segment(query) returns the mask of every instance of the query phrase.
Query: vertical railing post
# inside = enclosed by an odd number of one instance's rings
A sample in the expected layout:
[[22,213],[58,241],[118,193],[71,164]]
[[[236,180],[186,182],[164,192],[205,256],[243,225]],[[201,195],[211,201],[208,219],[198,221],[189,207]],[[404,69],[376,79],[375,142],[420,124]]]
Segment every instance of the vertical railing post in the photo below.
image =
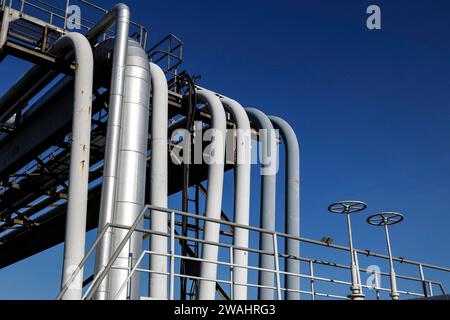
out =
[[312,300],[315,300],[316,296],[315,293],[315,289],[314,272],[314,264],[312,260],[309,261],[310,277],[310,287]]
[[175,275],[174,277],[175,268],[174,263],[175,265],[175,212],[172,211],[171,214],[170,225],[171,223],[170,232],[170,285],[169,292],[170,300],[174,300],[174,281]]
[[24,13],[22,12],[24,12],[25,0],[21,0],[21,3],[20,12]]
[[424,272],[422,264],[419,264],[419,268],[420,278],[422,281],[423,293],[425,297],[429,297],[429,294],[427,288],[427,282],[425,280]]
[[[130,252],[128,256],[128,276],[126,277],[129,277],[131,273],[132,267],[132,262],[133,254]],[[127,300],[130,300],[131,294],[131,278],[125,281],[129,283],[127,283]]]
[[233,254],[234,256],[233,247],[231,246],[229,251],[230,259],[229,257],[230,265],[230,280],[231,284],[230,293],[230,299],[233,300],[234,300],[234,291],[235,287],[234,278],[234,261]]
[[67,24],[68,12],[70,4],[70,0],[66,0],[65,16],[64,17],[64,29],[63,27],[64,31],[67,27]]
[[373,274],[375,281],[375,288],[376,296],[377,300],[380,300],[381,296],[380,295],[380,290],[381,286],[380,281],[380,275],[376,269],[373,270]]
[[276,233],[273,233],[273,237],[274,255],[274,259],[276,276],[277,294],[277,300],[281,300],[281,282],[280,278],[279,259],[278,246],[277,241],[277,237]]
[[358,252],[355,250],[353,250],[353,252],[355,259],[357,274],[358,282],[360,289],[361,294],[363,294],[363,290],[361,278],[361,272],[359,264]]

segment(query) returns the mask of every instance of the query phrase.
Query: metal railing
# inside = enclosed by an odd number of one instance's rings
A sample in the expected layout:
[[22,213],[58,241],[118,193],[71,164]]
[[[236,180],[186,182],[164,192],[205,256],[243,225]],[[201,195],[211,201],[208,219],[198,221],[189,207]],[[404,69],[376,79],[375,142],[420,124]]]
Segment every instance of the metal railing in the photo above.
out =
[[[342,251],[350,251],[348,247],[326,243],[301,237],[296,237],[279,232],[268,231],[257,227],[243,225],[184,212],[146,205],[131,227],[117,224],[109,224],[105,226],[77,268],[62,289],[57,299],[61,299],[69,286],[92,255],[106,232],[110,228],[129,230],[112,255],[108,264],[94,279],[84,294],[83,299],[92,299],[95,291],[112,268],[119,254],[135,232],[147,235],[157,235],[165,237],[170,242],[168,254],[144,250],[129,271],[127,279],[125,280],[115,298],[126,288],[130,280],[136,272],[167,275],[169,284],[169,299],[175,299],[175,282],[177,278],[187,278],[198,280],[214,281],[220,284],[245,286],[249,288],[264,288],[273,289],[277,299],[283,299],[283,293],[288,291],[297,292],[315,299],[319,297],[337,299],[349,299],[349,296],[341,295],[333,293],[319,292],[316,285],[321,282],[339,285],[352,286],[350,281],[321,276],[316,273],[315,266],[318,265],[348,270],[350,275],[351,267],[347,265],[324,261],[310,258],[289,256],[279,251],[279,240],[289,239]],[[175,231],[177,227],[177,217],[183,216],[216,223],[227,227],[242,228],[261,234],[269,234],[273,237],[274,252],[263,251],[256,248],[245,248],[226,243],[219,243],[178,235]],[[433,296],[433,286],[437,286],[441,294],[445,294],[444,286],[440,282],[425,278],[424,269],[430,269],[449,273],[450,269],[396,257],[394,261],[418,267],[419,277],[396,274],[396,278],[422,284],[423,292],[416,292],[405,290],[398,290],[399,295],[414,297],[428,297]],[[183,256],[176,253],[177,241],[187,240],[205,244],[214,245],[228,250],[228,260],[208,261],[198,257]],[[224,277],[215,279],[203,278],[198,276],[175,273],[175,263],[182,260],[213,263],[219,266],[228,267],[228,274]],[[273,273],[275,277],[275,286],[264,286],[253,283],[238,283],[234,281],[233,272],[234,268],[245,268],[250,271],[265,271]],[[246,251],[250,253],[269,255],[274,257],[274,269],[270,270],[251,265],[245,266],[235,264],[232,259],[234,250]],[[150,210],[154,210],[158,212],[164,212],[170,216],[169,232],[164,233],[138,227],[143,219],[151,219],[151,215],[145,213]],[[149,269],[145,269],[140,266],[145,256],[152,254],[167,257],[170,268],[168,272],[161,272]],[[279,261],[280,258],[296,259],[308,263],[309,267],[309,274],[297,274],[287,272],[281,269]],[[309,290],[290,290],[282,287],[281,277],[285,275],[290,275],[309,280],[310,284]],[[356,254],[388,260],[388,256],[364,250],[355,249]],[[380,292],[391,292],[391,288],[384,288],[378,285],[374,287],[367,285],[362,285],[362,289],[372,289],[376,291],[378,297]],[[390,276],[389,272],[379,272],[380,276]],[[359,268],[358,272],[369,272],[363,268]],[[231,300],[233,290],[229,289]],[[221,272],[218,276],[225,274]]]
[[[63,30],[67,30],[68,24],[68,20],[70,19],[69,12],[70,7],[75,4],[76,5],[96,10],[102,13],[106,13],[109,11],[100,6],[85,0],[68,0],[60,1],[60,3],[64,3],[64,7],[44,0],[0,0],[0,6],[3,10],[7,7],[10,9],[16,10],[22,14],[27,14],[31,16],[34,16],[38,14],[43,16],[34,18],[40,19],[48,24]],[[132,33],[132,37],[139,42],[141,46],[145,49],[147,45],[148,35],[147,28],[142,25],[132,21],[130,21],[130,32]],[[81,16],[79,26],[80,31],[88,32],[97,23]],[[103,34],[103,39],[114,37],[115,33],[109,30]]]

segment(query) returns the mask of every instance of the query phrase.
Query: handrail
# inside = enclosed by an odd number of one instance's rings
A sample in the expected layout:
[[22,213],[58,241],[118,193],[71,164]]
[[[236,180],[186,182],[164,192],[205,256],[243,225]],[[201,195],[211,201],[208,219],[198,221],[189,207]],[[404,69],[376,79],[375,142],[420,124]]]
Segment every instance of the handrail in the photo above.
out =
[[[22,13],[26,13],[26,6],[30,7],[49,15],[49,19],[48,23],[54,25],[54,17],[59,19],[64,23],[60,27],[65,30],[67,26],[67,21],[68,17],[67,14],[69,6],[73,4],[73,2],[67,0],[65,9],[59,7],[46,1],[40,0],[1,0],[0,4],[2,8],[8,7],[11,9],[18,10]],[[136,27],[139,31],[140,45],[146,48],[148,36],[148,31],[146,27],[131,20],[130,24]],[[80,29],[90,30],[95,24],[93,21],[80,17]],[[109,11],[91,2],[84,0],[76,0],[79,2],[104,13]],[[114,36],[114,32],[108,30],[103,33],[108,36]],[[19,8],[14,8],[16,3],[21,7]]]
[[[118,255],[134,232],[157,235],[171,239],[171,252],[167,254],[157,253],[147,250],[142,253],[121,289],[125,286],[135,271],[154,273],[158,271],[140,269],[139,265],[143,254],[155,254],[171,258],[171,272],[163,273],[170,276],[171,289],[170,296],[173,300],[173,285],[174,277],[184,277],[195,279],[195,276],[175,274],[173,266],[175,259],[183,259],[195,261],[205,261],[200,258],[175,255],[174,244],[175,239],[194,241],[203,244],[207,244],[230,249],[229,253],[233,250],[240,250],[282,258],[286,257],[286,254],[277,252],[277,246],[274,246],[275,252],[268,252],[253,248],[244,248],[225,243],[214,242],[175,234],[174,230],[176,225],[175,216],[185,216],[213,222],[234,227],[245,228],[249,230],[272,235],[276,244],[277,237],[294,239],[300,241],[343,250],[350,250],[346,246],[327,244],[317,241],[301,237],[297,237],[278,232],[266,230],[260,228],[207,217],[181,211],[154,206],[146,205],[138,216],[131,227],[117,224],[107,224],[99,235],[62,290],[57,299],[61,297],[83,267],[96,248],[101,239],[109,228],[128,229],[127,233],[113,254],[108,264],[93,281],[85,295],[86,299],[91,299],[96,289],[112,267]],[[171,215],[171,231],[167,233],[154,231],[137,227],[141,219],[151,219],[151,215],[144,214],[148,209],[166,213]],[[259,267],[247,266],[247,269],[272,272],[278,275],[290,275],[309,279],[313,281],[324,281],[339,284],[351,284],[345,281],[315,276],[310,270],[311,275],[295,274],[280,270],[278,266],[273,270],[263,270]],[[442,282],[425,279],[422,273],[420,278],[401,275],[396,275],[400,279],[421,282],[425,284],[438,286],[443,294],[446,294]],[[450,272],[450,269],[395,257],[395,261],[419,266],[422,269],[427,268],[446,272]],[[350,269],[350,266],[323,261],[309,258],[289,256],[290,258],[326,266]],[[399,291],[400,294],[422,297],[428,296],[426,292],[422,294],[406,291]],[[217,261],[207,261],[216,264],[225,265],[231,267],[241,267],[231,262]],[[272,289],[278,290],[278,298],[281,298],[281,291],[286,292],[287,288],[281,288],[281,284],[277,280],[277,286]],[[312,291],[311,292],[299,291],[299,293],[330,297],[334,295],[322,294]],[[381,254],[370,252],[369,256],[384,259],[389,258]],[[217,280],[216,281],[230,284],[233,280]],[[367,255],[367,251],[354,249],[358,253]],[[381,291],[390,293],[390,289],[382,288],[376,288]],[[379,272],[380,276],[389,276],[388,272]],[[254,287],[258,285],[248,283],[243,285]],[[368,272],[363,267],[358,271]],[[366,289],[371,286],[361,285]]]

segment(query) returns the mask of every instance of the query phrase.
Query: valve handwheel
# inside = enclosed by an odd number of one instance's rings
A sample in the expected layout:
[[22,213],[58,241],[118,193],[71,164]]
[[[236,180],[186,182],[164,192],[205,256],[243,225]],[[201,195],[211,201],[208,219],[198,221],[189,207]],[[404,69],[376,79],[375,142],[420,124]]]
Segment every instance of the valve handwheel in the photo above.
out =
[[397,223],[401,222],[404,218],[403,214],[395,212],[381,212],[383,213],[376,214],[369,217],[368,216],[367,222],[372,225],[377,226],[381,226],[397,224]]
[[344,214],[346,214],[357,213],[367,208],[367,204],[361,201],[342,201],[330,205],[327,210],[333,213]]

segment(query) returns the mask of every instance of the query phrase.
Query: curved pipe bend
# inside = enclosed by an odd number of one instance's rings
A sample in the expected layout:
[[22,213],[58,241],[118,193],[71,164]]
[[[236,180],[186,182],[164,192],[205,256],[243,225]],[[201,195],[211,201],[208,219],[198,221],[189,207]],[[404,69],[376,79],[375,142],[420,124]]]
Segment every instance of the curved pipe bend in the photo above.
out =
[[[77,67],[75,71],[73,120],[72,129],[72,140],[70,162],[69,184],[65,238],[62,284],[62,289],[84,257],[88,190],[91,121],[92,105],[93,71],[93,54],[89,41],[81,33],[68,33],[55,43],[52,51],[56,53],[65,53],[73,49],[75,53],[75,60]],[[82,294],[83,270],[81,270],[61,298],[65,300],[81,300]]]
[[[199,102],[207,104],[211,117],[211,128],[215,138],[211,144],[214,146],[214,157],[213,162],[209,164],[208,171],[208,189],[206,203],[206,216],[210,218],[221,219],[221,213],[224,171],[225,148],[226,120],[225,112],[219,98],[206,90],[196,89],[197,98]],[[199,280],[199,291],[198,296],[199,300],[214,300],[215,296],[217,271],[217,264],[209,262],[201,262],[200,275],[203,278],[208,278],[214,280]],[[206,221],[204,231],[204,240],[214,242],[219,242],[220,236],[220,224]],[[209,261],[217,261],[218,257],[218,247],[213,245],[203,244],[202,259]]]
[[[168,147],[167,143],[168,139],[168,87],[166,78],[164,73],[158,65],[150,62],[150,70],[152,81],[151,120],[151,144],[152,156],[150,161],[151,165],[150,184],[150,205],[167,208],[168,194]],[[150,273],[150,297],[156,299],[167,299],[167,275],[162,274]],[[168,218],[165,212],[151,211],[151,229],[154,231],[167,233],[168,225]],[[167,240],[165,236],[151,235],[150,240],[150,247],[152,251],[167,255]],[[167,273],[168,268],[166,256],[151,255],[150,260],[151,270],[163,273]]]
[[[257,109],[253,108],[245,108],[250,119],[257,128],[262,130],[262,151],[260,154],[263,156],[261,170],[261,191],[260,224],[261,228],[273,231],[276,229],[275,214],[276,190],[276,173],[277,149],[277,143],[273,126],[270,120],[264,113]],[[262,286],[274,287],[274,273],[266,271],[259,271],[259,285]],[[274,250],[273,243],[273,237],[268,234],[260,234],[260,250],[271,252]],[[272,255],[259,255],[259,264],[260,268],[274,270],[274,260]],[[258,290],[258,300],[274,300],[274,290],[260,287]]]
[[[286,191],[285,206],[285,233],[296,237],[300,237],[300,149],[297,137],[291,126],[284,120],[278,117],[272,116],[268,116],[275,128],[279,130],[281,136],[284,142],[286,155],[285,165],[286,169],[285,187]],[[290,275],[285,275],[285,282],[286,288],[294,291],[286,291],[286,300],[300,300],[300,278]],[[300,245],[299,241],[291,239],[285,239],[285,249],[288,256],[300,257]],[[287,272],[298,274],[300,273],[300,261],[296,259],[285,258],[285,267]]]
[[[249,119],[242,105],[236,101],[226,97],[222,97],[221,101],[226,111],[230,113],[235,121],[237,129],[236,134],[237,155],[235,171],[234,208],[234,220],[236,224],[249,225],[250,215],[250,194],[251,172],[251,128]],[[236,267],[233,274],[235,283],[247,283],[248,279],[248,251],[234,250],[234,262],[236,265],[243,266],[243,268]],[[249,230],[242,228],[235,228],[233,242],[234,246],[247,248],[249,244]],[[241,285],[233,284],[233,300],[247,300],[247,286]]]
[[[234,222],[244,225],[249,225],[250,207],[251,158],[251,128],[249,119],[245,110],[237,101],[208,90],[219,97],[222,104],[225,110],[230,113],[236,124],[236,143],[237,147],[236,154],[235,178],[234,201]],[[233,274],[235,283],[247,283],[248,279],[248,251],[234,250],[233,258],[234,264],[243,266],[243,268],[235,267]],[[234,247],[248,247],[249,241],[249,233],[247,229],[241,228],[235,228],[233,240]],[[233,284],[233,300],[247,300],[247,286],[243,285]]]

